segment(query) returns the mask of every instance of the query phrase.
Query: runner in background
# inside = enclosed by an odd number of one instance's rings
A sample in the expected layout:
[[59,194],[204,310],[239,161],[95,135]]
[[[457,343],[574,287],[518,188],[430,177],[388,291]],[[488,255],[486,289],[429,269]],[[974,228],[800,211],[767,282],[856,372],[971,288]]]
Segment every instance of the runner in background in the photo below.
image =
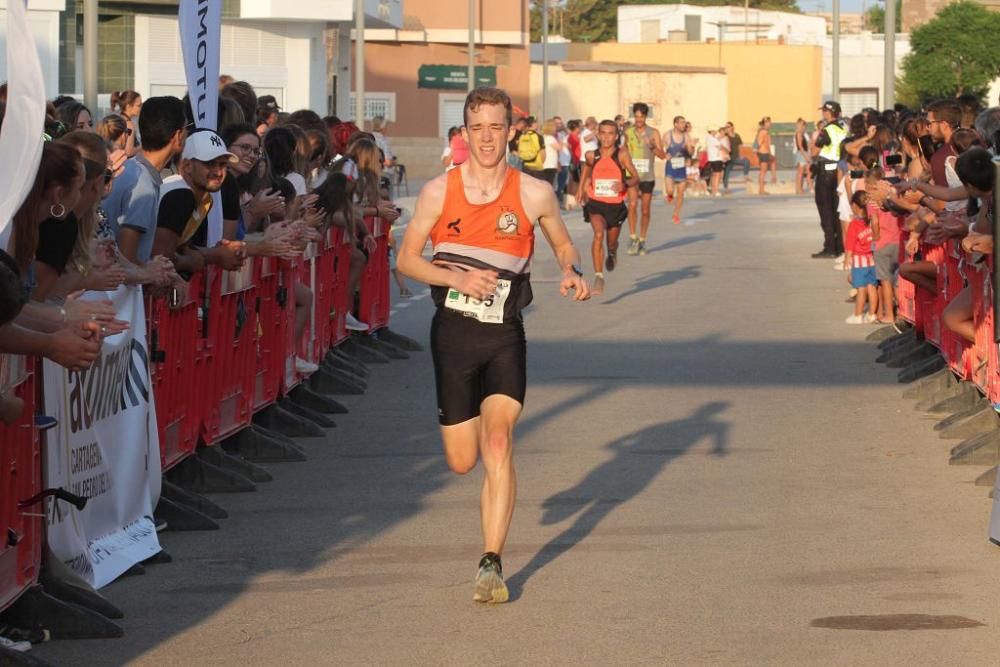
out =
[[[664,142],[666,155],[665,176],[665,198],[668,204],[673,202],[674,210],[672,218],[674,224],[679,224],[687,180],[687,163],[690,158],[689,147],[689,139],[685,131],[687,123],[683,116],[676,116],[673,120],[673,126]],[[629,250],[629,255],[638,254],[638,243],[635,251]]]
[[[646,124],[648,113],[648,105],[638,101],[632,106],[634,124],[626,129],[626,143],[637,178],[634,185],[628,189],[628,218],[630,237],[629,254],[645,255],[645,246],[651,215],[651,204],[655,181],[654,161],[656,156],[664,160],[667,154],[663,149],[661,137],[658,130]],[[636,234],[638,204],[641,199],[642,218],[638,236]]]
[[[593,229],[592,256],[595,272],[593,295],[603,294],[605,282],[603,270],[613,271],[617,261],[618,241],[621,227],[629,212],[625,204],[626,193],[639,184],[638,169],[634,164],[628,150],[617,146],[618,134],[614,121],[602,121],[599,127],[600,148],[594,152],[588,152],[585,157],[578,196],[584,205],[584,219],[590,223]],[[603,258],[605,241],[607,245],[607,259]]]

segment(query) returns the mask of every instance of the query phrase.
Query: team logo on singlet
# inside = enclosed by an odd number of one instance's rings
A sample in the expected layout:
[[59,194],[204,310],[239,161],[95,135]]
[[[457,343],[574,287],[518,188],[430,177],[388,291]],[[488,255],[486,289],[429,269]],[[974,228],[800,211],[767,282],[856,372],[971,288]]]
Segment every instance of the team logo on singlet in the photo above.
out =
[[497,227],[498,231],[504,234],[517,234],[519,223],[518,216],[512,211],[507,210],[501,213],[497,221]]

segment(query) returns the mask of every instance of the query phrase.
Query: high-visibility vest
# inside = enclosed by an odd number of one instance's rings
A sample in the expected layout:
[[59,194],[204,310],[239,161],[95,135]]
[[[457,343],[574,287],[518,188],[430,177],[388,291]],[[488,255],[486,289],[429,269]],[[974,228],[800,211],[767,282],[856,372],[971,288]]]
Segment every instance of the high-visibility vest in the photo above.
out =
[[844,128],[839,124],[835,122],[826,126],[824,130],[829,136],[830,142],[820,150],[819,155],[822,159],[832,162],[840,161],[841,145],[847,134]]

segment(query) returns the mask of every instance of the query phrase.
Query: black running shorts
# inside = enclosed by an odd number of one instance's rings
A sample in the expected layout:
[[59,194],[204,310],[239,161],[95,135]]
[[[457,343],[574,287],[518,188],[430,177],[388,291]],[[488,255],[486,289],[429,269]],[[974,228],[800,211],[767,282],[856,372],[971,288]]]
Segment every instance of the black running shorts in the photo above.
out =
[[655,181],[651,180],[649,181],[639,181],[638,186],[639,192],[643,194],[652,194],[654,190],[655,185]]
[[589,200],[584,207],[584,217],[585,221],[590,222],[593,215],[600,216],[605,222],[606,228],[620,227],[628,217],[628,209],[624,202],[616,204],[592,200]]
[[499,324],[486,324],[443,308],[438,308],[431,325],[431,348],[435,371],[439,421],[442,426],[456,425],[480,415],[480,407],[484,399],[496,393],[509,396],[523,405],[526,391],[526,341],[521,317]]

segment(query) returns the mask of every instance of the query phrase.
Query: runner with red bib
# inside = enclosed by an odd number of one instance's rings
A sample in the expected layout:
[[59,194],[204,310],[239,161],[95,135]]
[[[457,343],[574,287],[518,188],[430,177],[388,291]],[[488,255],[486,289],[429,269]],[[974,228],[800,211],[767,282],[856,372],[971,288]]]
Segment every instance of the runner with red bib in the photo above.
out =
[[[627,149],[619,146],[619,129],[612,120],[603,120],[598,127],[599,149],[586,154],[577,198],[584,204],[584,217],[593,227],[592,255],[595,271],[592,294],[597,295],[603,293],[604,281],[603,268],[610,272],[616,267],[618,243],[622,224],[628,217],[628,209],[625,203],[628,188],[638,184],[638,172]],[[607,259],[603,258],[605,242],[607,246]],[[626,172],[632,176],[626,178]]]

